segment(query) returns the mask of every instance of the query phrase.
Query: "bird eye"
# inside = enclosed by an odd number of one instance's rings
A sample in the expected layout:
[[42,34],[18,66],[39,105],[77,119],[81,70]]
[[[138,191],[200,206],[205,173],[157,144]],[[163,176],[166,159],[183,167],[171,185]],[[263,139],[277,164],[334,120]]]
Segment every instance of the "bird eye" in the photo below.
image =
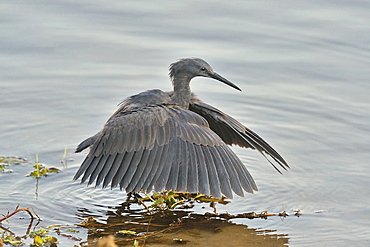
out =
[[207,68],[203,67],[200,69],[202,72],[206,71],[206,69]]

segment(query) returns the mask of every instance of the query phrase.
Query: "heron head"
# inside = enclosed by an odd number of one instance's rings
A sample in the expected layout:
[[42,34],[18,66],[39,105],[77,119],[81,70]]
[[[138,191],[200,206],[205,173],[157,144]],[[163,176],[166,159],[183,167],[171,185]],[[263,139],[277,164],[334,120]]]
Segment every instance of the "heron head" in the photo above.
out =
[[212,78],[219,81],[224,83],[240,91],[242,90],[237,86],[214,71],[210,65],[207,62],[200,58],[185,58],[171,64],[169,68],[170,72],[169,74],[173,82],[177,77],[186,77],[189,81],[193,78],[199,76],[205,77]]

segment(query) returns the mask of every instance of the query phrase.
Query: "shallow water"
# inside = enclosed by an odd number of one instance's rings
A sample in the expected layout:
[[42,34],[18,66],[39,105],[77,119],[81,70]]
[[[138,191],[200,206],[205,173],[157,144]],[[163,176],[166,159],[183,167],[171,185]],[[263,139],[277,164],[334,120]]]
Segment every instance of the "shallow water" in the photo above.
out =
[[[0,191],[1,213],[19,203],[24,207],[33,206],[43,219],[42,225],[79,222],[78,212],[82,208],[98,216],[106,215],[103,207],[114,207],[120,204],[125,196],[123,192],[88,188],[71,180],[85,154],[72,154],[79,141],[96,133],[115,110],[118,103],[127,96],[151,88],[171,89],[167,74],[167,65],[179,58],[193,56],[201,57],[207,60],[215,70],[242,88],[242,93],[204,78],[196,78],[191,85],[200,98],[231,115],[261,135],[286,158],[293,169],[281,176],[256,152],[234,148],[256,180],[259,190],[256,194],[234,199],[232,203],[218,208],[220,212],[240,213],[266,210],[277,213],[281,210],[302,209],[302,217],[289,217],[283,220],[277,217],[266,220],[234,220],[253,228],[275,230],[279,234],[288,234],[290,246],[329,246],[368,245],[370,241],[369,192],[370,88],[368,67],[370,63],[369,36],[369,2],[321,1],[300,2],[292,1],[226,2],[220,1],[211,3],[195,1],[151,3],[104,1],[65,1],[51,2],[7,1],[0,10],[0,55],[0,106],[0,150],[2,155],[18,155],[33,161],[37,152],[41,163],[61,167],[63,172],[40,179],[37,199],[35,193],[35,180],[24,176],[32,170],[31,164],[23,164],[12,168],[15,172],[11,174],[0,174]],[[66,146],[69,152],[68,168],[62,168],[59,162]],[[199,213],[207,211],[200,208]]]

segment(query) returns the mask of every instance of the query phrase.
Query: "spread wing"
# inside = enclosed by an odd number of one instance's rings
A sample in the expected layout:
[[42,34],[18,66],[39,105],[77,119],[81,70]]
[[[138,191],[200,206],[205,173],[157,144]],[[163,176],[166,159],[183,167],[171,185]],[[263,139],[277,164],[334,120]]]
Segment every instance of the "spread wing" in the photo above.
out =
[[82,182],[88,181],[88,185],[95,181],[96,186],[102,184],[103,188],[109,185],[113,187],[119,186],[128,192],[151,191],[154,187],[154,191],[170,190],[185,191],[212,195],[219,198],[223,194],[232,199],[232,191],[241,196],[245,195],[242,190],[252,193],[257,188],[252,177],[240,160],[214,131],[210,129],[208,123],[205,118],[193,112],[168,103],[137,107],[131,107],[123,105],[108,121],[100,132],[81,143],[77,149],[77,153],[90,145],[90,151],[77,172],[74,179],[78,179],[82,175]]
[[[257,149],[269,162],[279,173],[281,173],[275,163],[281,167],[286,170],[290,167],[287,163],[278,152],[259,136],[254,132],[230,116],[215,108],[205,103],[198,98],[192,94],[192,98],[188,109],[204,117],[208,122],[211,128],[225,143],[230,145],[235,144],[244,147],[248,148]],[[273,161],[267,158],[265,154],[269,155]]]

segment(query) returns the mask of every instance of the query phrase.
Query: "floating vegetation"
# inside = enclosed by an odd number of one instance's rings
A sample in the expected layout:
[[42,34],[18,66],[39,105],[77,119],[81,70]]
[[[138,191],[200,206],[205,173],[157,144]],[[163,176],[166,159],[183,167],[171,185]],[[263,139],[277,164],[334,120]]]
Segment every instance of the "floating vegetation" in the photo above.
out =
[[2,234],[3,236],[0,239],[0,244],[2,243],[13,246],[22,246],[26,244],[25,240],[29,239],[30,245],[30,246],[39,247],[56,247],[58,242],[57,238],[53,236],[50,236],[50,231],[40,227],[39,229],[31,232],[30,233],[23,236],[16,236],[12,235],[4,236],[6,234],[5,230]]
[[116,233],[119,233],[121,234],[134,236],[137,234],[135,231],[127,230],[121,230]]
[[[14,172],[10,169],[6,168],[11,165],[16,165],[24,163],[30,163],[30,161],[29,161],[24,158],[22,158],[14,156],[0,156],[0,172],[5,173],[10,173]],[[36,154],[36,159],[35,163],[37,163],[32,167],[36,170],[31,171],[33,172],[27,175],[35,178],[39,178],[43,176],[46,176],[51,173],[57,173],[61,171],[59,168],[53,167],[47,167],[43,164],[39,163],[38,158],[38,154]],[[63,154],[62,158],[60,162],[62,163],[63,167],[66,167],[67,162],[66,158],[67,152],[67,148],[65,148]]]
[[[0,244],[3,243],[8,244],[12,246],[20,246],[25,245],[24,241],[23,243],[21,237],[15,236],[9,235],[11,236],[6,236],[6,237],[0,240]],[[2,246],[1,244],[0,246]]]
[[61,170],[55,167],[51,167],[47,168],[44,164],[39,163],[38,158],[38,154],[36,154],[36,164],[32,167],[36,169],[27,175],[38,179],[39,178],[42,176],[46,176],[50,173],[57,173]]
[[29,161],[24,158],[22,158],[14,156],[0,156],[0,164],[12,165],[17,164],[25,163],[29,163]]
[[[164,191],[160,193],[154,193],[151,195],[144,193],[145,197],[141,197],[138,193],[129,193],[127,203],[138,203],[144,206],[147,210],[149,212],[160,210],[161,211],[169,210],[177,208],[178,209],[188,209],[193,208],[195,203],[210,203],[210,206],[216,210],[216,204],[219,203],[225,205],[231,201],[227,201],[225,197],[223,197],[220,199],[214,197],[201,194],[182,192],[168,191]],[[144,202],[152,202],[149,206]],[[134,200],[131,200],[131,196],[133,196]]]
[[5,168],[5,165],[4,164],[0,164],[0,171],[3,172],[4,172]]
[[36,231],[31,232],[29,235],[30,238],[33,238],[33,242],[32,245],[35,246],[39,247],[44,246],[51,246],[49,247],[57,246],[58,240],[56,237],[51,236],[47,235],[49,234],[49,230],[44,229],[40,227],[40,229]]
[[13,171],[11,170],[6,168],[7,166],[20,164],[25,163],[29,163],[29,161],[23,158],[18,157],[14,156],[0,156],[0,172],[6,173],[10,173]]

